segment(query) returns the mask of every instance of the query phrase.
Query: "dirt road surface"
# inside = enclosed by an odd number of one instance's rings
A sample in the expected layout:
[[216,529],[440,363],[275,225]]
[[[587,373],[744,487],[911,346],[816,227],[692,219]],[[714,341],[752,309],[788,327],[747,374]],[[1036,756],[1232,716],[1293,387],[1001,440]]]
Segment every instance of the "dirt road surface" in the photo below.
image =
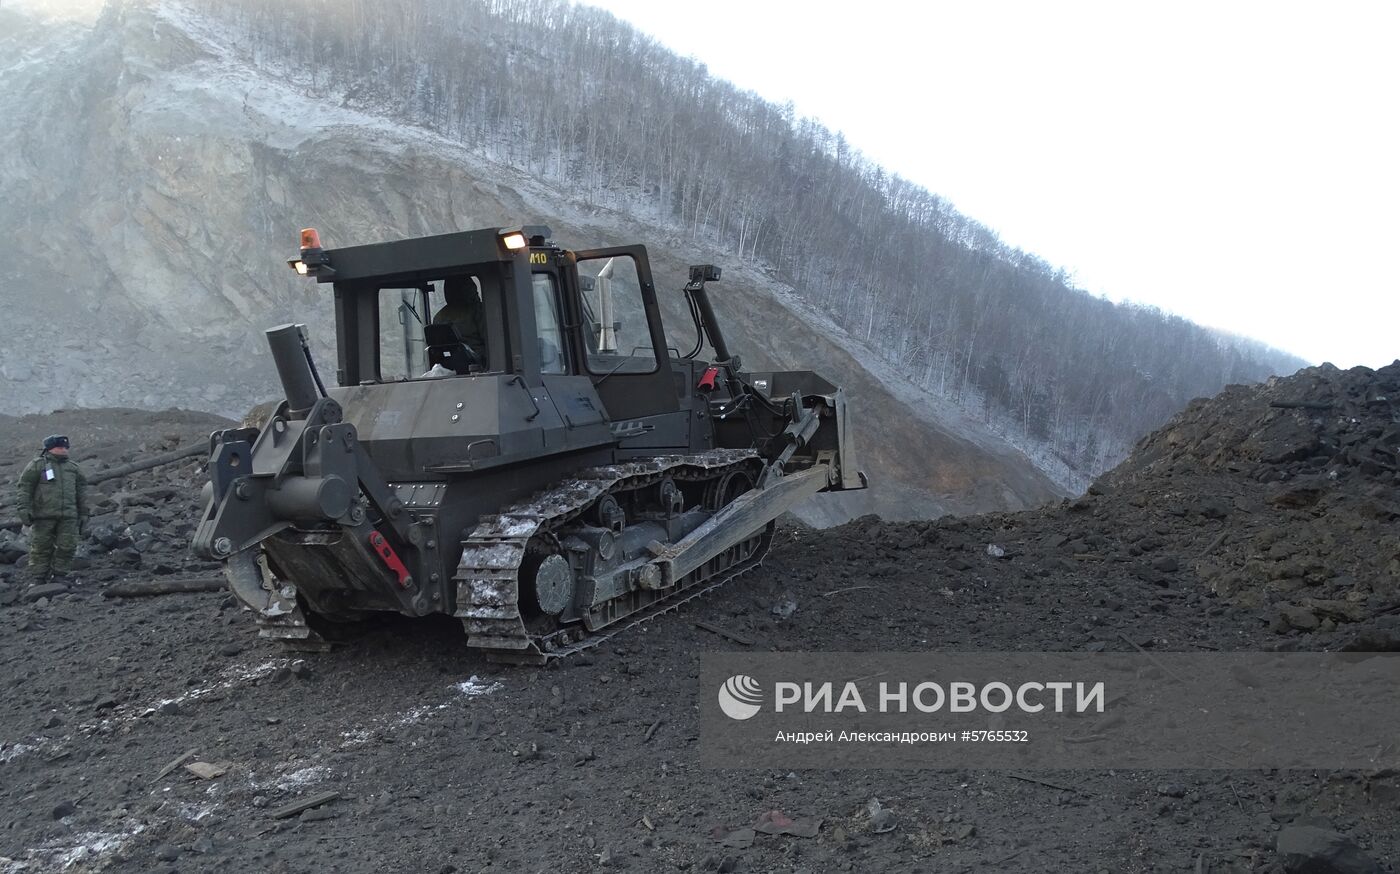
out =
[[[698,748],[699,657],[713,651],[1130,651],[1400,649],[1386,503],[1391,471],[1345,452],[1328,454],[1326,441],[1227,470],[1149,475],[1143,455],[1082,498],[1039,510],[893,525],[869,517],[832,530],[783,527],[771,556],[758,570],[577,658],[549,668],[497,667],[468,651],[455,622],[391,620],[329,654],[293,655],[257,638],[250,617],[224,592],[113,600],[101,592],[115,581],[206,576],[213,571],[182,552],[200,476],[197,463],[112,484],[99,510],[110,546],[90,536],[80,584],[36,598],[12,563],[0,566],[0,873],[62,871],[790,872],[1131,871],[1394,871],[1400,863],[1400,779],[1394,771],[763,771],[702,768]],[[743,831],[771,812],[822,821],[814,837],[750,835]],[[130,436],[124,450],[169,448],[162,422],[153,437]],[[1267,407],[1310,428],[1318,410]],[[748,647],[696,626],[701,621],[753,641]],[[1353,558],[1327,553],[1356,541],[1373,545]],[[1279,841],[1308,843],[1305,855],[1280,853]],[[11,419],[0,430],[0,448],[22,429]],[[1300,478],[1314,490],[1274,500]]]

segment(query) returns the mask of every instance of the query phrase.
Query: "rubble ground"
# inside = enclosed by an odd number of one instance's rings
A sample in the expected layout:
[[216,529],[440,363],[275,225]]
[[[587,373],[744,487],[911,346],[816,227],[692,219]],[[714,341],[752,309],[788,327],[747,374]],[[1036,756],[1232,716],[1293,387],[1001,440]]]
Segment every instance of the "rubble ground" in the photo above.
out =
[[[115,600],[101,596],[109,581],[210,572],[180,554],[200,484],[195,464],[133,476],[110,490],[108,516],[143,507],[153,528],[147,547],[94,545],[81,586],[32,601],[0,564],[0,691],[0,871],[100,870],[419,871],[1107,871],[1394,871],[1400,863],[1400,777],[1393,771],[787,771],[706,769],[698,764],[698,663],[703,652],[734,650],[1130,651],[1400,649],[1394,526],[1395,457],[1390,397],[1400,398],[1400,365],[1375,371],[1314,368],[1268,386],[1233,389],[1187,409],[1078,499],[1034,511],[890,524],[870,516],[831,530],[784,527],[762,568],[565,663],[543,669],[496,666],[467,651],[457,623],[391,618],[329,655],[293,656],[258,638],[249,616],[222,591]],[[169,449],[171,423],[157,421],[143,437],[134,423],[128,451]],[[117,497],[168,487],[148,505]],[[0,421],[0,447],[8,447],[19,420]],[[763,833],[790,820],[801,835]],[[712,632],[714,627],[753,642],[749,648]]]

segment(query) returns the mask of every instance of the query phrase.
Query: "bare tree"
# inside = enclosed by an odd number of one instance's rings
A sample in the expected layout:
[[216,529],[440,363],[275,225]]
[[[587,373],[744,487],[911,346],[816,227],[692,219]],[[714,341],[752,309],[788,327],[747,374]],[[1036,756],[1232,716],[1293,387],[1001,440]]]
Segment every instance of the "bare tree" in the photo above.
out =
[[1150,308],[1112,304],[1073,287],[1064,271],[1011,246],[937,196],[869,162],[841,134],[710,76],[702,64],[675,55],[604,11],[556,0],[194,0],[196,7],[230,25],[251,62],[308,83],[315,93],[440,132],[597,204],[661,217],[689,238],[766,268],[915,383],[960,402],[1027,444],[1044,448],[1085,473],[1101,469],[1195,396],[1213,393],[1228,382],[1257,380],[1305,363],[1254,342],[1213,332]]

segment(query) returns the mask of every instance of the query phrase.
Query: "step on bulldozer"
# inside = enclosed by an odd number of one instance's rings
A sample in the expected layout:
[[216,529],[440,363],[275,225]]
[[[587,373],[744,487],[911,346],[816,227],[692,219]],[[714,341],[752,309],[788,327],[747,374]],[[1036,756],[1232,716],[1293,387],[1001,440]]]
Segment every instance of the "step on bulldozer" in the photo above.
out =
[[232,591],[254,613],[262,635],[296,648],[325,649],[346,630],[378,613],[449,614],[463,621],[467,644],[494,660],[536,664],[568,655],[713,588],[760,563],[769,547],[778,517],[816,493],[862,488],[841,390],[810,371],[746,372],[727,345],[706,289],[722,275],[715,265],[692,265],[683,292],[694,325],[693,347],[684,354],[667,340],[646,249],[640,244],[576,252],[555,245],[546,226],[488,229],[325,250],[315,229],[303,230],[299,256],[288,262],[299,274],[333,286],[337,356],[335,387],[324,386],[303,325],[284,325],[265,332],[285,397],[261,428],[235,428],[211,434],[208,483],[192,549],[223,563]]

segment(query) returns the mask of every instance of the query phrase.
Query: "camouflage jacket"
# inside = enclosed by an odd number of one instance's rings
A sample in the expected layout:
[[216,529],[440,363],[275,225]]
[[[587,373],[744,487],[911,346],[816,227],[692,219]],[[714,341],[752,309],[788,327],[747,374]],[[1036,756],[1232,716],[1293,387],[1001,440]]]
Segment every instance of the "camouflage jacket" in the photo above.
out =
[[85,519],[88,514],[86,490],[86,477],[79,465],[71,460],[61,459],[46,452],[30,462],[21,475],[18,484],[17,507],[20,518],[27,524],[36,519]]
[[432,319],[432,324],[451,324],[456,328],[464,343],[480,356],[486,356],[485,326],[484,313],[479,303],[475,306],[456,304],[447,304]]

